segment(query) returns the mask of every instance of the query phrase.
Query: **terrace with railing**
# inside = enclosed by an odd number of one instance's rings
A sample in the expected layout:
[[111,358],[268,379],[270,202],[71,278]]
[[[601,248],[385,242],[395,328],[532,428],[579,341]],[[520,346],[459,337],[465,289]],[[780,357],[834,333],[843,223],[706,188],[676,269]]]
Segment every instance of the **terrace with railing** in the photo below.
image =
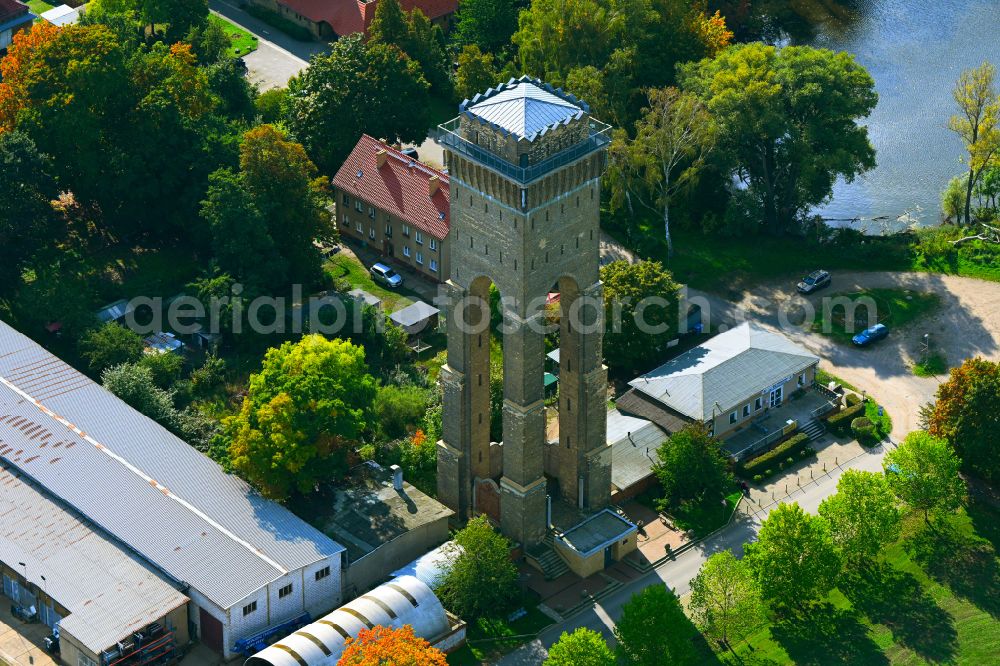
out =
[[497,172],[501,175],[516,181],[522,185],[526,185],[558,169],[597,151],[602,150],[610,143],[610,125],[592,118],[588,119],[588,134],[586,139],[563,150],[537,163],[524,166],[517,165],[464,138],[460,133],[460,116],[438,126],[435,141],[444,148],[465,156]]

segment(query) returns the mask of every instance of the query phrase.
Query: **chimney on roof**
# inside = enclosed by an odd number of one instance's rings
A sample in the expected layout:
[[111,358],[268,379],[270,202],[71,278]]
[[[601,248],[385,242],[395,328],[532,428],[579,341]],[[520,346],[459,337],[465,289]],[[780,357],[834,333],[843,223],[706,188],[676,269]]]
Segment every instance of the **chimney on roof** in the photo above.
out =
[[438,192],[440,185],[440,181],[439,177],[435,175],[436,176],[431,176],[428,182],[428,188],[429,196],[432,197]]
[[384,149],[379,149],[376,154],[376,158],[377,168],[381,168],[385,164],[387,157],[387,151]]
[[390,466],[390,470],[392,471],[393,475],[393,488],[398,491],[403,491],[403,472],[400,466],[395,464]]

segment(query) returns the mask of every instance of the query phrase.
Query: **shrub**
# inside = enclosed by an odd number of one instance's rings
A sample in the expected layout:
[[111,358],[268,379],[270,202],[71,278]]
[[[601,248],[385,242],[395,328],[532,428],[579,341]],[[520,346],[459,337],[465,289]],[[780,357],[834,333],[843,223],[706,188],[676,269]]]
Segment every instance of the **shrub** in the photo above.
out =
[[862,402],[833,413],[827,420],[827,424],[831,429],[840,434],[847,434],[851,421],[863,413],[865,406]]
[[875,425],[871,420],[863,416],[855,419],[851,422],[851,431],[855,438],[864,446],[871,446],[877,443],[880,438]]
[[762,479],[765,477],[761,474],[755,474],[752,479],[754,483],[759,483],[764,480]]
[[741,477],[750,478],[760,473],[764,478],[774,475],[773,467],[767,467],[778,461],[778,470],[783,469],[785,465],[794,463],[794,456],[800,451],[807,448],[809,437],[803,433],[798,433],[778,445],[774,449],[751,460],[742,463],[737,466],[737,472]]
[[848,407],[851,407],[861,403],[862,401],[861,397],[855,393],[846,393],[845,398],[845,402]]

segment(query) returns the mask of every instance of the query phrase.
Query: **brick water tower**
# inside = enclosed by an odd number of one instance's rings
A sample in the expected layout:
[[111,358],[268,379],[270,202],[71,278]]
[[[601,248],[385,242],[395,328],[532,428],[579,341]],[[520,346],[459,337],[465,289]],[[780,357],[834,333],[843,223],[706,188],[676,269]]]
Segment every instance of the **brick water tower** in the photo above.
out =
[[[498,86],[460,104],[460,116],[441,126],[438,141],[444,148],[451,186],[451,273],[448,282],[448,353],[441,377],[444,390],[443,436],[438,445],[438,496],[463,521],[482,508],[486,487],[498,494],[501,531],[528,548],[542,542],[548,528],[548,496],[586,515],[609,504],[611,464],[606,438],[607,371],[602,362],[603,303],[599,272],[599,235],[600,179],[605,163],[610,127],[590,117],[588,104],[528,76]],[[560,308],[559,442],[547,442],[543,383],[545,347],[546,296],[558,291]],[[490,287],[491,283],[500,291],[503,326],[503,445],[490,444]]]

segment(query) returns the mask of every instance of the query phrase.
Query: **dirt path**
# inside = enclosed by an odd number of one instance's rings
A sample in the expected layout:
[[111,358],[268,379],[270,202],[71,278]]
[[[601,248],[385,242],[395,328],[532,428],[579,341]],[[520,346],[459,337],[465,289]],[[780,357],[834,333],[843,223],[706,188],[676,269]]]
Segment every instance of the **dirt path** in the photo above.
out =
[[940,308],[904,328],[892,330],[889,337],[870,348],[861,349],[841,344],[801,327],[803,298],[794,289],[795,277],[761,284],[746,293],[738,304],[728,301],[717,295],[691,290],[688,297],[700,297],[709,305],[712,325],[726,324],[749,319],[779,328],[822,358],[821,367],[875,396],[894,419],[893,437],[898,440],[918,427],[920,406],[933,399],[937,385],[947,377],[921,378],[912,374],[912,363],[919,358],[923,334],[930,334],[932,348],[945,357],[951,367],[970,357],[979,356],[1000,361],[1000,284],[961,277],[919,273],[833,272],[833,286],[807,300],[815,307],[820,307],[822,297],[865,289],[878,288],[908,289],[937,294],[941,300]]

